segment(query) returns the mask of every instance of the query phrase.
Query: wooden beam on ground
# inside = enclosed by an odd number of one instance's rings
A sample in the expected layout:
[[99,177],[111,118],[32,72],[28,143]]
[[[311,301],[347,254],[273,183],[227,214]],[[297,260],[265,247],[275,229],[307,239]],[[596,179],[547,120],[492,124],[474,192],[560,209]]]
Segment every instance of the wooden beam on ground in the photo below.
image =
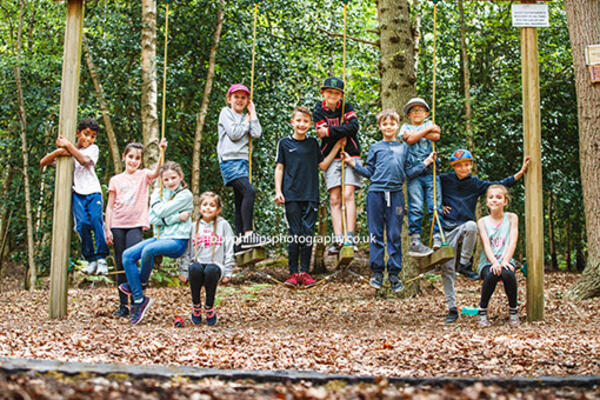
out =
[[525,220],[527,273],[527,317],[529,321],[538,321],[544,319],[544,262],[543,245],[544,241],[543,224],[543,201],[541,155],[541,131],[540,108],[539,69],[537,28],[525,27],[521,29],[522,88],[523,98],[523,117],[524,155],[532,157],[525,178]]
[[[55,319],[64,317],[67,313],[67,272],[70,254],[72,193],[71,189],[73,178],[73,161],[71,157],[59,157],[57,160],[56,171],[53,224],[53,233],[51,259],[49,314],[50,318]],[[82,29],[84,14],[83,0],[69,0],[67,8],[62,76],[58,135],[66,137],[70,142],[74,143],[77,124],[78,95],[80,72],[81,48]]]
[[419,272],[422,273],[432,270],[437,266],[451,260],[455,258],[454,248],[450,246],[442,246],[431,254],[424,257],[418,258],[419,266]]
[[257,247],[259,248],[254,248],[248,251],[241,254],[235,256],[236,264],[239,266],[252,265],[257,263],[266,259],[266,252],[264,247]]

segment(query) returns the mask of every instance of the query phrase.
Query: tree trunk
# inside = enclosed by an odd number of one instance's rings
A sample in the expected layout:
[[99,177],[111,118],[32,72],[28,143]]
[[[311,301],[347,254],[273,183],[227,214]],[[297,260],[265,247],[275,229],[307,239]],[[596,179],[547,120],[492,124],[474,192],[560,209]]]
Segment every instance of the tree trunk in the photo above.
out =
[[156,61],[156,0],[142,0],[142,12],[141,57],[142,89],[141,100],[141,116],[143,143],[145,147],[144,158],[145,165],[150,169],[158,162],[159,156],[159,150],[158,146],[159,138],[157,100]]
[[572,266],[571,259],[572,243],[570,218],[567,218],[564,237],[565,237],[566,241],[566,248],[565,255],[566,269],[567,271],[571,271]]
[[587,247],[588,251],[586,267],[581,277],[570,290],[569,294],[575,298],[584,299],[600,295],[600,228],[600,181],[598,177],[600,173],[600,110],[600,84],[591,84],[588,70],[585,64],[584,53],[586,45],[600,43],[600,2],[596,0],[565,0],[565,6],[573,56],[578,107],[580,164],[587,235]]
[[[381,100],[383,109],[394,109],[402,113],[400,107],[416,94],[416,79],[414,67],[415,63],[414,55],[415,51],[412,31],[410,21],[410,7],[407,0],[377,0],[377,8],[380,37],[380,45],[381,61],[380,65],[381,83]],[[405,256],[401,276],[402,281],[412,278],[418,274],[418,269],[416,260]],[[407,255],[409,246],[407,218],[403,222],[402,248],[403,254]],[[417,279],[402,292],[404,296],[413,296],[421,290]]]
[[322,240],[318,240],[314,247],[314,263],[313,272],[316,274],[326,273],[327,271],[324,257],[325,249],[325,245],[324,240],[327,235],[328,210],[328,206],[327,202],[320,202],[318,210],[318,237]]
[[111,154],[113,161],[113,166],[115,174],[119,174],[122,170],[121,157],[116,136],[111,121],[109,109],[105,97],[102,86],[97,75],[95,65],[94,67],[92,56],[85,37],[84,36],[82,43],[83,50],[89,73],[95,88],[96,96],[98,102],[101,110],[108,140]]
[[201,142],[210,99],[215,73],[216,56],[224,18],[224,0],[219,0],[219,4],[217,12],[217,18],[209,60],[209,64],[206,79],[203,98],[200,110],[196,118],[196,128],[193,154],[192,177],[192,192],[194,196],[195,205],[199,202],[200,188],[200,170]]
[[551,190],[548,193],[548,225],[549,245],[551,257],[551,270],[554,271],[558,270],[558,265],[556,249],[554,233],[553,216],[553,195]]
[[26,222],[27,238],[28,270],[26,283],[25,287],[34,290],[37,278],[37,273],[34,261],[33,226],[32,221],[32,214],[30,194],[29,174],[27,139],[26,130],[27,132],[27,123],[20,72],[21,72],[22,50],[22,35],[24,7],[24,0],[20,0],[19,19],[16,47],[16,64],[14,68],[15,79],[19,112],[21,144],[23,165],[23,173],[25,196]]

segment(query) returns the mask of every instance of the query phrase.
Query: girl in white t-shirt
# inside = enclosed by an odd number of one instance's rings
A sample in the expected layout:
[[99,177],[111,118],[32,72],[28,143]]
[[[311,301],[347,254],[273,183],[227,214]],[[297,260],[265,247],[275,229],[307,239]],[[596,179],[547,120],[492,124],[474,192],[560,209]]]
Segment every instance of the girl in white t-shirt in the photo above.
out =
[[[147,169],[140,169],[143,159],[144,146],[140,143],[129,143],[125,148],[122,158],[125,164],[125,171],[112,177],[109,182],[108,197],[105,219],[106,223],[105,230],[107,243],[114,246],[115,262],[117,271],[123,271],[122,255],[125,250],[143,240],[143,230],[149,229],[148,206],[148,187],[160,173],[161,161],[158,162],[154,171]],[[118,290],[120,304],[114,315],[120,317],[127,317],[129,312],[127,295]],[[122,272],[117,275],[117,285],[127,282],[126,275]],[[167,149],[167,143],[164,138],[159,145],[162,149]]]

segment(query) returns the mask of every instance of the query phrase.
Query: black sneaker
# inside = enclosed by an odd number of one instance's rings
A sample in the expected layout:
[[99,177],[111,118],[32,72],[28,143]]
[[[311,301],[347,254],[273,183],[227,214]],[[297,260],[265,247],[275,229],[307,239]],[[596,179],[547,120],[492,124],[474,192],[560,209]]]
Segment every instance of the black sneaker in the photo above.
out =
[[392,289],[394,293],[398,293],[402,291],[404,288],[404,286],[400,279],[396,276],[392,275],[389,276],[389,281]]
[[259,247],[264,247],[272,242],[266,238],[259,235],[254,232],[243,237],[241,241],[241,249],[247,249]]
[[143,301],[140,303],[133,303],[131,307],[131,324],[138,324],[144,318],[145,314],[152,304],[154,300],[144,295]]
[[129,309],[127,306],[123,305],[122,305],[112,314],[117,317],[122,317],[124,318],[129,316]]
[[469,263],[465,265],[463,264],[459,264],[458,271],[458,273],[464,276],[468,279],[472,281],[478,280],[479,279],[479,275],[472,270],[472,263]]
[[380,289],[382,287],[383,279],[383,274],[379,272],[374,272],[369,282],[372,287],[378,289]]
[[458,311],[456,307],[452,307],[451,309],[450,307],[448,314],[445,319],[445,323],[453,323],[457,321],[458,317]]

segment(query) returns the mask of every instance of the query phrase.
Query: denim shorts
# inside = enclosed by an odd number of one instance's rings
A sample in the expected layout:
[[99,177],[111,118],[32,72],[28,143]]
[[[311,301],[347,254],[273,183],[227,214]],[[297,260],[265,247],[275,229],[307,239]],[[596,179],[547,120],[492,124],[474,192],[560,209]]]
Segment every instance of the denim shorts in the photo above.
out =
[[249,167],[248,160],[242,159],[236,159],[234,160],[227,160],[223,161],[219,164],[222,177],[225,185],[237,179],[249,176]]

